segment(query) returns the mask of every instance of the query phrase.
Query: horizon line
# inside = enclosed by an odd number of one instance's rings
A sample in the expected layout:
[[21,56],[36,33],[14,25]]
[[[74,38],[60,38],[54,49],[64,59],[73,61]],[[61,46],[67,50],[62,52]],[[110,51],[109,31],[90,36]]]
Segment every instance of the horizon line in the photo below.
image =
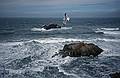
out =
[[[23,17],[19,16],[12,16],[14,17],[10,16],[6,16],[6,17],[5,16],[1,17],[0,15],[0,18],[62,18],[63,17],[36,17],[32,16],[34,17],[30,17],[22,16]],[[113,16],[111,17],[69,17],[72,18],[120,18],[120,17]]]

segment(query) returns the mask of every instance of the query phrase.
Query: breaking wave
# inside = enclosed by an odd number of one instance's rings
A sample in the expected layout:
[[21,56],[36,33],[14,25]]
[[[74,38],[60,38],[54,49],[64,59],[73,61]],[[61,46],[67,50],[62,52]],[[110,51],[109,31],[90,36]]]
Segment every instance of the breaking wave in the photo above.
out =
[[115,31],[116,29],[116,31],[120,29],[118,28],[97,28],[97,30],[104,30],[111,31]]
[[101,38],[97,38],[92,40],[98,41],[99,39],[99,41],[112,42],[120,42],[120,39],[113,39]]
[[72,27],[63,27],[59,28],[51,29],[47,30],[43,28],[32,28],[31,31],[50,31],[61,30],[65,30],[72,29]]
[[[17,76],[22,75],[26,76],[26,74],[28,75],[32,75],[33,78],[35,74],[41,77],[41,76],[46,75],[48,76],[48,73],[50,73],[51,78],[54,78],[52,71],[53,73],[54,71],[54,75],[58,75],[56,77],[60,76],[69,77],[76,78],[85,77],[92,78],[92,76],[86,73],[91,71],[87,71],[86,67],[83,67],[86,65],[91,66],[92,62],[94,62],[94,61],[86,63],[87,58],[85,61],[82,61],[80,58],[79,61],[74,62],[75,59],[76,61],[76,58],[68,57],[63,58],[59,56],[57,56],[52,58],[53,55],[61,49],[62,49],[65,43],[63,42],[67,42],[78,41],[86,41],[90,42],[95,40],[96,41],[100,40],[105,41],[115,41],[117,40],[105,39],[98,38],[96,39],[77,39],[69,38],[71,39],[63,38],[42,38],[40,39],[33,40],[22,42],[12,42],[2,43],[0,44],[1,51],[6,52],[4,58],[5,59],[1,59],[0,58],[0,62],[1,60],[5,62],[4,64],[6,68],[6,71],[9,71],[9,73],[12,77],[12,75],[17,74]],[[66,69],[65,70],[64,65],[67,65]],[[78,70],[77,70],[79,67],[80,66],[82,67]],[[81,72],[80,73],[76,73],[79,71],[81,70]],[[67,67],[68,67],[69,69],[70,71],[67,70]],[[1,48],[2,47],[7,47],[5,48]],[[78,67],[74,67],[76,66],[74,65],[78,66]],[[84,72],[81,74],[79,74],[82,72]],[[63,67],[60,66],[63,65]],[[84,73],[85,73],[84,76],[83,73]],[[104,55],[105,57],[105,52]],[[80,65],[83,64],[85,65]],[[67,66],[72,66],[70,67]],[[45,78],[47,78],[46,76]],[[71,63],[72,62],[74,63]],[[75,62],[75,65],[74,64]],[[100,72],[100,69],[99,70]],[[38,73],[40,74],[37,74]]]
[[98,33],[108,34],[111,35],[109,34],[113,35],[111,34],[116,35],[120,35],[120,33],[119,28],[97,28],[95,32]]
[[91,40],[83,39],[79,39],[67,38],[69,39],[65,38],[43,38],[45,39],[36,40],[32,40],[29,42],[33,41],[41,43],[59,43],[68,42],[81,41],[89,41]]
[[120,33],[120,31],[106,31],[100,30],[98,31],[94,31],[97,33],[109,34],[113,35],[111,34],[115,35],[119,35]]

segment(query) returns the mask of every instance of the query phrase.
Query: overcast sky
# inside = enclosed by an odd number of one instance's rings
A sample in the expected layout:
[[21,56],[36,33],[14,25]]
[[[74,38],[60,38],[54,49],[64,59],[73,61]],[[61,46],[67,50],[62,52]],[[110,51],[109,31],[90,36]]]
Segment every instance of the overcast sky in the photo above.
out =
[[0,0],[0,17],[62,17],[65,12],[71,17],[120,17],[120,0]]

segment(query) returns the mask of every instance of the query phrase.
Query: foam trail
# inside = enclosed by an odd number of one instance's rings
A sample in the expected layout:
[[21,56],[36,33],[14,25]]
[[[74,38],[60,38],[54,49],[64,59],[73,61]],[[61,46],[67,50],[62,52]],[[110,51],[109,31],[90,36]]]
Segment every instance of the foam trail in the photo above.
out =
[[60,73],[61,72],[62,72],[66,75],[71,75],[77,78],[82,78],[78,76],[78,75],[70,73],[65,72],[62,68],[58,67]]
[[21,45],[25,42],[7,42],[5,43],[0,43],[0,45],[5,46],[7,45],[8,46]]
[[16,70],[10,69],[5,69],[9,71],[9,73],[21,74],[21,73],[25,71],[25,70],[20,69]]
[[32,28],[31,31],[45,31],[45,29],[43,28]]
[[119,30],[119,28],[97,28],[97,30],[105,30],[110,31]]
[[100,55],[105,56],[113,56],[111,57],[116,56],[120,56],[120,54],[111,54],[113,53],[109,54],[111,53],[105,53],[107,54],[104,53]]
[[43,28],[32,28],[31,31],[48,31],[61,30],[65,30],[72,29],[72,27],[62,27],[60,28],[56,28],[47,30]]
[[115,35],[119,35],[120,33],[119,28],[97,28],[95,32],[98,33],[100,32],[104,34],[108,34],[113,35],[111,34]]
[[94,32],[97,32],[95,33],[103,32],[104,34],[108,34],[119,35],[120,33],[120,31],[106,31],[102,30],[98,30]]
[[89,41],[91,40],[79,39],[68,38],[70,39],[62,38],[47,38],[45,39],[46,38],[38,40],[33,40],[29,41],[29,42],[33,41],[41,43],[59,43],[66,42],[79,41]]
[[65,30],[70,29],[72,29],[72,27],[61,27],[61,29]]
[[96,41],[97,40],[99,40],[109,42],[120,42],[120,39],[112,39],[100,38],[95,38],[97,39],[92,39]]
[[42,72],[44,70],[44,66],[38,66],[40,67],[35,67],[37,68],[33,67],[30,69],[33,71],[38,71]]

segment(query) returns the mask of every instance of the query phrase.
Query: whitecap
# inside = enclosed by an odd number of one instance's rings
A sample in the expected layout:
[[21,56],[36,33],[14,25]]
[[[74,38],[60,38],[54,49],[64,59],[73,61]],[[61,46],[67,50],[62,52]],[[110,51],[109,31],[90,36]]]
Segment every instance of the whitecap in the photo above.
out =
[[99,33],[108,34],[119,35],[120,33],[120,31],[106,31],[102,30],[98,30],[94,32]]
[[21,45],[25,42],[20,42],[22,41],[18,42],[12,42],[0,43],[0,45],[5,46],[12,46],[17,45]]
[[112,35],[119,35],[120,33],[119,28],[97,28],[95,32],[98,33],[100,33]]
[[112,31],[116,30],[116,31],[120,29],[118,28],[97,28],[97,30],[101,30]]
[[45,29],[43,28],[32,28],[31,31],[45,31]]
[[32,28],[31,31],[50,31],[61,30],[65,30],[72,29],[72,27],[62,27],[60,28],[56,28],[47,30],[43,28]]
[[113,39],[101,38],[92,39],[95,41],[97,40],[109,42],[120,42],[120,39]]
[[9,71],[9,73],[21,74],[21,73],[25,71],[26,70],[20,69],[16,70],[12,69],[5,69]]
[[116,56],[120,56],[120,54],[118,53],[101,53],[102,56],[113,56],[111,57]]
[[83,39],[79,39],[67,38],[69,39],[65,38],[42,38],[44,39],[35,40],[31,40],[28,42],[36,41],[34,42],[45,43],[59,43],[68,42],[81,41],[89,41],[91,40]]
[[58,66],[59,72],[63,72],[64,74],[69,76],[70,75],[75,77],[76,78],[82,78],[77,75],[77,74],[65,72],[65,70],[63,70],[60,66],[59,68]]
[[39,71],[42,72],[44,70],[44,66],[41,66],[37,67],[33,67],[29,70],[35,71]]
[[70,29],[72,29],[72,27],[61,27],[61,29],[65,30]]

